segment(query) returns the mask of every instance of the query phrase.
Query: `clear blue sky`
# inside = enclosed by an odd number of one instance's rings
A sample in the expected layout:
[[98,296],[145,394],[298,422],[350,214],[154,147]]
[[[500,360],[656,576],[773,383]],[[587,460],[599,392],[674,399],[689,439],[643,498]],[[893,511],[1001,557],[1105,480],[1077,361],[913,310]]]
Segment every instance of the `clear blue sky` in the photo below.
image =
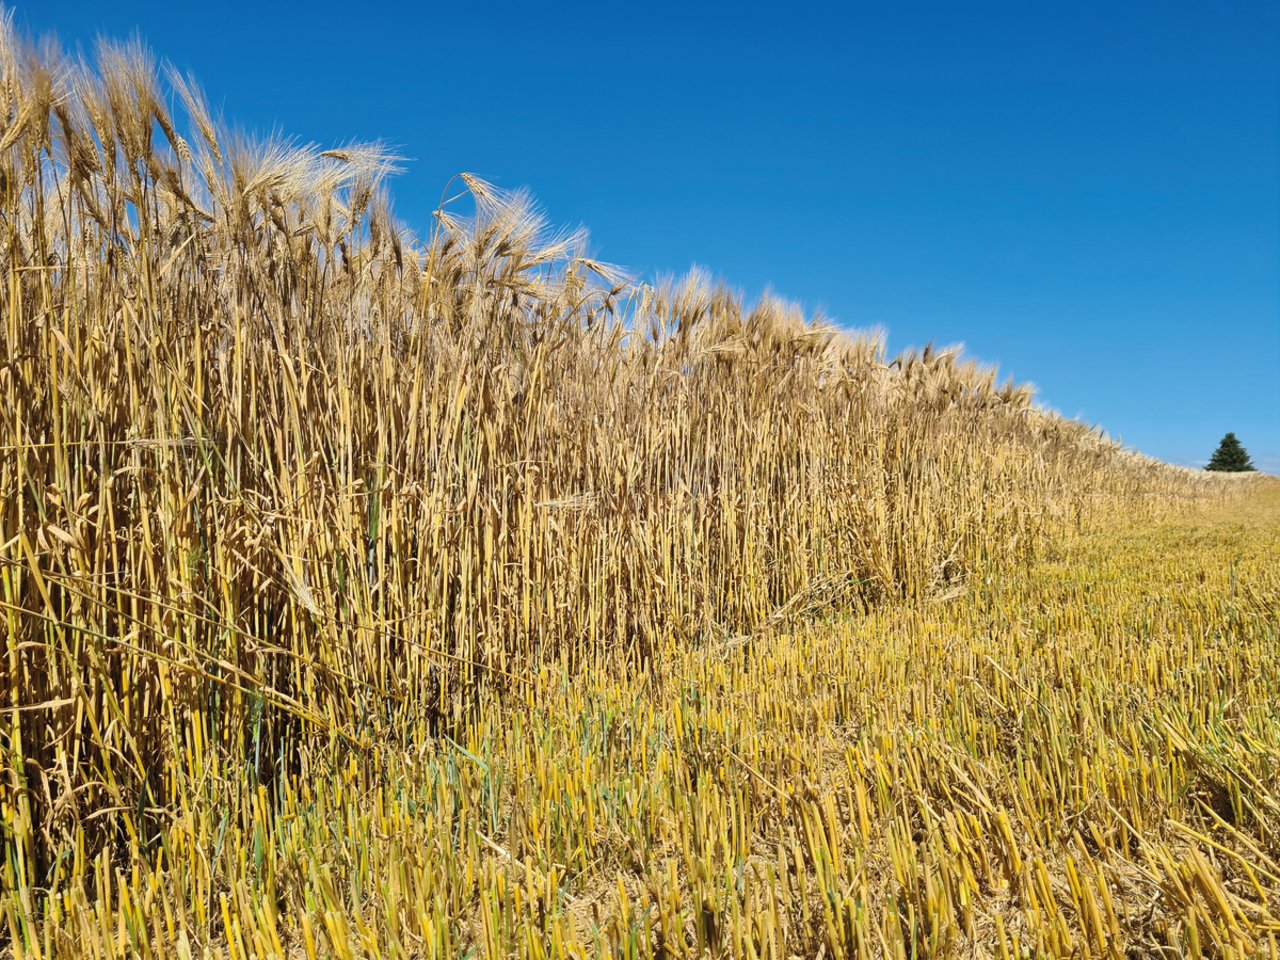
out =
[[33,33],[56,32],[66,46],[137,31],[159,55],[196,74],[229,121],[325,144],[382,136],[413,160],[394,186],[397,210],[407,223],[424,231],[446,180],[460,170],[533,191],[555,223],[590,227],[595,255],[647,275],[682,272],[697,262],[753,297],[768,286],[853,328],[883,325],[894,351],[912,344],[963,342],[970,353],[1038,386],[1043,403],[1100,425],[1142,451],[1182,464],[1202,463],[1226,431],[1235,431],[1261,467],[1280,473],[1280,7],[1276,2],[895,3],[726,5],[521,3],[113,3],[44,0],[13,3],[19,25]]

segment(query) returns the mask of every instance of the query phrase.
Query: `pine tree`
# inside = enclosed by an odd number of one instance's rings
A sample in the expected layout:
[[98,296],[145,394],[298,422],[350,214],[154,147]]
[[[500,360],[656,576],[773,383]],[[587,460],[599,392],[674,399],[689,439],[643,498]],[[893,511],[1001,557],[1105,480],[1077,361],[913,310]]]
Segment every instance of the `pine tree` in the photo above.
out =
[[1225,436],[1211,458],[1205,469],[1210,471],[1229,472],[1240,472],[1255,471],[1254,467],[1247,452],[1233,433],[1229,432]]

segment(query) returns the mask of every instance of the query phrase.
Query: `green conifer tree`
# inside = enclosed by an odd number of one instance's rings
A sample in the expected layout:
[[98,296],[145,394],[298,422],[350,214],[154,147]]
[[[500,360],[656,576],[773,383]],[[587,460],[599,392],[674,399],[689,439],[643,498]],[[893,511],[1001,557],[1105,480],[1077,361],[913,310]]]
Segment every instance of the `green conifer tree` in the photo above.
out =
[[1210,471],[1227,472],[1244,472],[1256,470],[1247,452],[1233,433],[1228,432],[1211,458],[1205,469]]

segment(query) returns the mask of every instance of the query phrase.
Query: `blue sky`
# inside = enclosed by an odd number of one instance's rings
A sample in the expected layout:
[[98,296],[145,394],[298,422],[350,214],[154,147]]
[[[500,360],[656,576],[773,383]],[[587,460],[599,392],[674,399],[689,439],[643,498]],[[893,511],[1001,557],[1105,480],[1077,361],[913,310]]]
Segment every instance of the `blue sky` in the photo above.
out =
[[892,348],[963,341],[969,353],[1038,386],[1044,404],[1098,424],[1144,452],[1187,465],[1205,461],[1225,431],[1235,431],[1261,467],[1280,473],[1280,10],[1274,2],[887,3],[867,4],[429,4],[111,3],[45,0],[13,3],[19,26],[35,34],[55,32],[66,46],[138,32],[159,55],[196,75],[227,119],[253,131],[278,131],[324,144],[381,136],[413,161],[393,186],[398,213],[423,231],[449,177],[465,169],[507,187],[529,186],[555,223],[590,227],[595,255],[648,276],[701,265],[752,297],[768,287],[851,328],[884,326]]

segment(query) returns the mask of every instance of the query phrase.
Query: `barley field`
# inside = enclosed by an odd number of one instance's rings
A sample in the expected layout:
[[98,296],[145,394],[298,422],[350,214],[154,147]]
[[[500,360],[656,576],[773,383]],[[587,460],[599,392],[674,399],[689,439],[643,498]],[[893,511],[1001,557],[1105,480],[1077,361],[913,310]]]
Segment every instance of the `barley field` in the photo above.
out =
[[1193,472],[1143,457],[1034,404],[1031,392],[948,349],[888,356],[878,336],[849,334],[772,297],[752,304],[700,274],[651,285],[587,256],[585,236],[550,230],[529,198],[460,174],[419,234],[394,219],[387,184],[399,161],[378,143],[326,148],[246,137],[212,114],[200,89],[136,44],[104,44],[86,61],[24,38],[0,15],[0,894],[0,957],[1280,957],[1280,482]]

